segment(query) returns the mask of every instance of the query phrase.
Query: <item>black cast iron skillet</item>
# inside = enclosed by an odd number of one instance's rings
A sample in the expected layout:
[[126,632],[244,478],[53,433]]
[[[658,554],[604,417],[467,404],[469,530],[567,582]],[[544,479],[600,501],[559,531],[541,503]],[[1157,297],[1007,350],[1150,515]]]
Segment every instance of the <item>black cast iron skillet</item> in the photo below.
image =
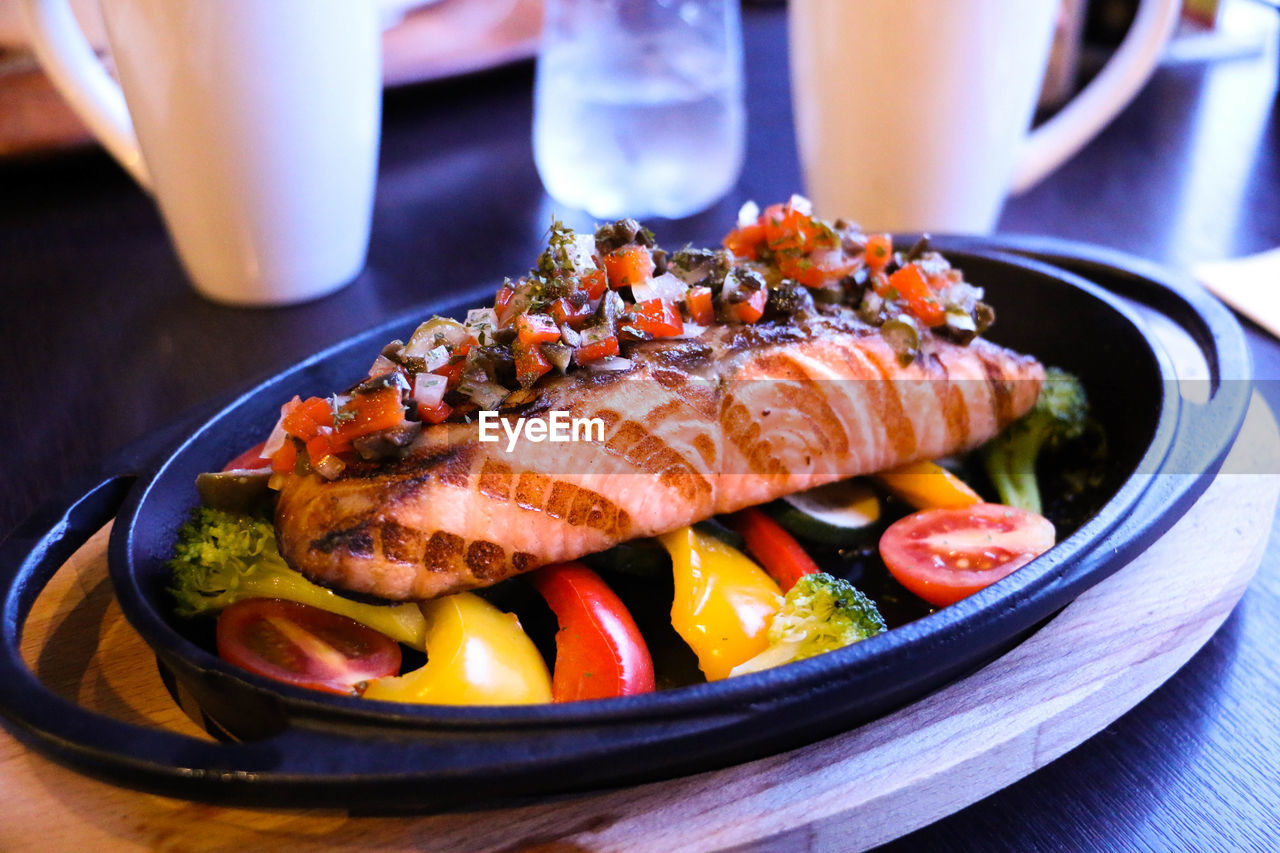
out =
[[[994,251],[989,242],[937,240],[969,280],[983,285],[1001,314],[993,338],[1080,374],[1108,431],[1116,482],[1103,508],[1061,544],[1001,582],[953,606],[846,649],[752,676],[620,699],[531,707],[469,708],[400,705],[323,695],[270,682],[229,666],[185,635],[186,626],[170,614],[166,563],[178,528],[195,502],[193,479],[258,440],[284,400],[346,386],[387,339],[402,337],[431,312],[455,316],[480,299],[438,303],[378,327],[258,384],[212,413],[202,412],[145,445],[128,449],[26,522],[0,548],[0,583],[3,587],[0,711],[29,744],[81,770],[129,786],[175,796],[257,805],[334,806],[360,810],[438,809],[663,778],[735,763],[825,737],[902,705],[996,657],[1084,590],[1124,564],[1166,531],[1210,482],[1236,435],[1249,400],[1248,360],[1242,333],[1230,313],[1208,297],[1118,254],[1099,260],[1087,248],[1060,243],[1011,246],[1027,255],[1050,257],[1058,266]],[[21,628],[40,589],[90,533],[115,516],[109,570],[125,616],[153,648],[180,699],[246,741],[209,742],[120,722],[81,708],[46,689],[25,666],[20,655]],[[1174,371],[1160,347],[1118,300],[1066,268],[1076,269],[1164,313],[1195,339],[1211,369],[1213,396],[1201,406],[1179,398]]]

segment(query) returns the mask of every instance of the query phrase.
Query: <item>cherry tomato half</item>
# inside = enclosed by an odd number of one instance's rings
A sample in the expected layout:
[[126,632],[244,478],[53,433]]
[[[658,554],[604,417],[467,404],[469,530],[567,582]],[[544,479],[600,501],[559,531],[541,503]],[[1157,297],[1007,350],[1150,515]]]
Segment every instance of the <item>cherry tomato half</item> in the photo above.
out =
[[242,470],[257,470],[271,467],[271,459],[262,458],[261,454],[266,442],[261,442],[246,450],[231,460],[224,466],[223,471]]
[[218,653],[224,660],[265,677],[311,689],[341,694],[354,694],[357,685],[370,679],[398,673],[401,662],[401,649],[393,640],[349,618],[296,602],[263,598],[250,598],[234,603],[223,610],[217,621],[216,632]]
[[897,521],[886,530],[879,543],[880,554],[891,573],[905,588],[936,607],[950,605],[1000,580],[1055,545],[1055,532],[1052,523],[1040,515],[1024,510],[997,504],[976,504],[965,508],[939,508],[914,513]]

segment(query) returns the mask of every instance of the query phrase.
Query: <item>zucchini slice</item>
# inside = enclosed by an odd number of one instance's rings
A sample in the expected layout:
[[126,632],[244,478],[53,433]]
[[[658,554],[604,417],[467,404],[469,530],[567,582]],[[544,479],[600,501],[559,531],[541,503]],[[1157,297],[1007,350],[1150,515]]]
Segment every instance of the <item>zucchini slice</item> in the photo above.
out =
[[862,479],[853,478],[787,496],[781,499],[777,521],[799,538],[834,546],[849,546],[865,542],[879,525],[881,514],[880,499],[873,487]]

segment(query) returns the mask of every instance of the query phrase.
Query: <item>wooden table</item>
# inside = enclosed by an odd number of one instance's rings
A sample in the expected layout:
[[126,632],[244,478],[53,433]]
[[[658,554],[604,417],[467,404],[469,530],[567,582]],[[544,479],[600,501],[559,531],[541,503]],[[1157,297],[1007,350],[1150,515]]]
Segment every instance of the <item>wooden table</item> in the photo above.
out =
[[[63,483],[127,441],[145,435],[191,407],[441,292],[492,282],[530,265],[553,211],[534,172],[530,147],[530,67],[517,67],[395,92],[387,98],[382,160],[369,269],[356,283],[328,299],[296,308],[254,312],[203,303],[186,285],[152,205],[103,155],[90,151],[0,164],[0,282],[10,309],[0,314],[0,433],[7,441],[5,489],[0,494],[0,530],[12,526]],[[1280,739],[1272,709],[1280,705],[1280,669],[1273,651],[1280,636],[1280,547],[1270,545],[1250,590],[1207,647],[1160,690],[1097,736],[1022,781],[903,840],[902,849],[1025,849],[1055,845],[1078,849],[1272,846],[1280,805]],[[1275,47],[1260,56],[1212,64],[1163,67],[1131,107],[1078,157],[1033,191],[1010,202],[1000,223],[1003,231],[1045,233],[1112,246],[1170,266],[1257,251],[1280,244],[1280,112],[1275,105]],[[781,199],[800,185],[789,121],[783,10],[768,7],[745,13],[750,127],[746,170],[731,196],[704,215],[656,226],[664,243],[713,242],[744,199]],[[1280,343],[1248,328],[1260,393],[1275,407],[1280,401]],[[112,800],[114,826],[127,826],[144,798]],[[338,824],[336,817],[307,826],[318,834]],[[201,807],[184,807],[183,815],[213,816]],[[171,836],[153,843],[180,847],[184,838]]]

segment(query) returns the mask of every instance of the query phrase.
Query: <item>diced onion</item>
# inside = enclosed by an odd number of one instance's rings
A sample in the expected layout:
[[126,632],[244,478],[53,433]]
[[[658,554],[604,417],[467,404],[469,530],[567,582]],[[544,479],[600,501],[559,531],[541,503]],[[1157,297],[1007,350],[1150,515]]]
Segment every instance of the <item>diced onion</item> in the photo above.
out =
[[282,448],[288,437],[283,425],[283,414],[277,422],[265,443],[261,452],[262,457],[266,458],[270,458]]
[[756,202],[749,200],[742,205],[738,213],[737,220],[737,224],[739,228],[747,227],[756,223],[760,215],[760,209]]
[[433,371],[449,364],[452,355],[446,346],[441,345],[429,350],[423,357],[426,371]]
[[379,355],[372,364],[368,372],[367,376],[371,378],[390,373],[399,369],[397,364],[385,356]]
[[727,304],[733,301],[733,297],[741,289],[741,283],[739,278],[734,272],[730,271],[724,278],[720,295],[720,301]]
[[607,325],[601,324],[597,324],[584,329],[580,334],[581,342],[581,346],[587,346],[599,343],[615,336],[614,330]]
[[675,339],[690,339],[698,337],[710,327],[698,325],[690,322],[684,322],[681,334],[672,336]]
[[613,356],[607,356],[591,362],[586,366],[590,369],[596,371],[623,371],[632,368],[632,361],[628,358]]
[[335,455],[331,454],[326,454],[317,461],[312,461],[312,466],[315,471],[327,479],[332,480],[336,478],[342,472],[345,467],[345,463]]
[[481,382],[467,383],[464,388],[461,384],[458,388],[482,409],[489,410],[494,410],[510,392],[507,388],[495,382],[485,381]]
[[673,304],[679,304],[685,300],[688,289],[688,285],[672,273],[668,272],[653,278],[646,282],[631,285],[634,302],[638,304],[653,299],[660,299]]
[[499,327],[497,315],[493,308],[483,308],[481,309],[473,309],[468,312],[465,327],[478,342],[482,334],[492,335]]
[[566,246],[566,259],[575,273],[586,273],[598,268],[594,257],[596,247],[594,234],[576,234],[571,245]]
[[440,404],[447,389],[448,380],[445,376],[429,373],[420,373],[415,376],[413,391],[413,399],[420,404],[430,409]]
[[442,344],[448,346],[457,346],[465,342],[469,336],[467,329],[455,320],[436,316],[420,325],[415,331],[408,342],[400,351],[403,357],[421,358],[431,349]]
[[812,205],[810,201],[807,197],[797,194],[792,194],[789,200],[789,206],[794,210],[805,216],[812,216]]

